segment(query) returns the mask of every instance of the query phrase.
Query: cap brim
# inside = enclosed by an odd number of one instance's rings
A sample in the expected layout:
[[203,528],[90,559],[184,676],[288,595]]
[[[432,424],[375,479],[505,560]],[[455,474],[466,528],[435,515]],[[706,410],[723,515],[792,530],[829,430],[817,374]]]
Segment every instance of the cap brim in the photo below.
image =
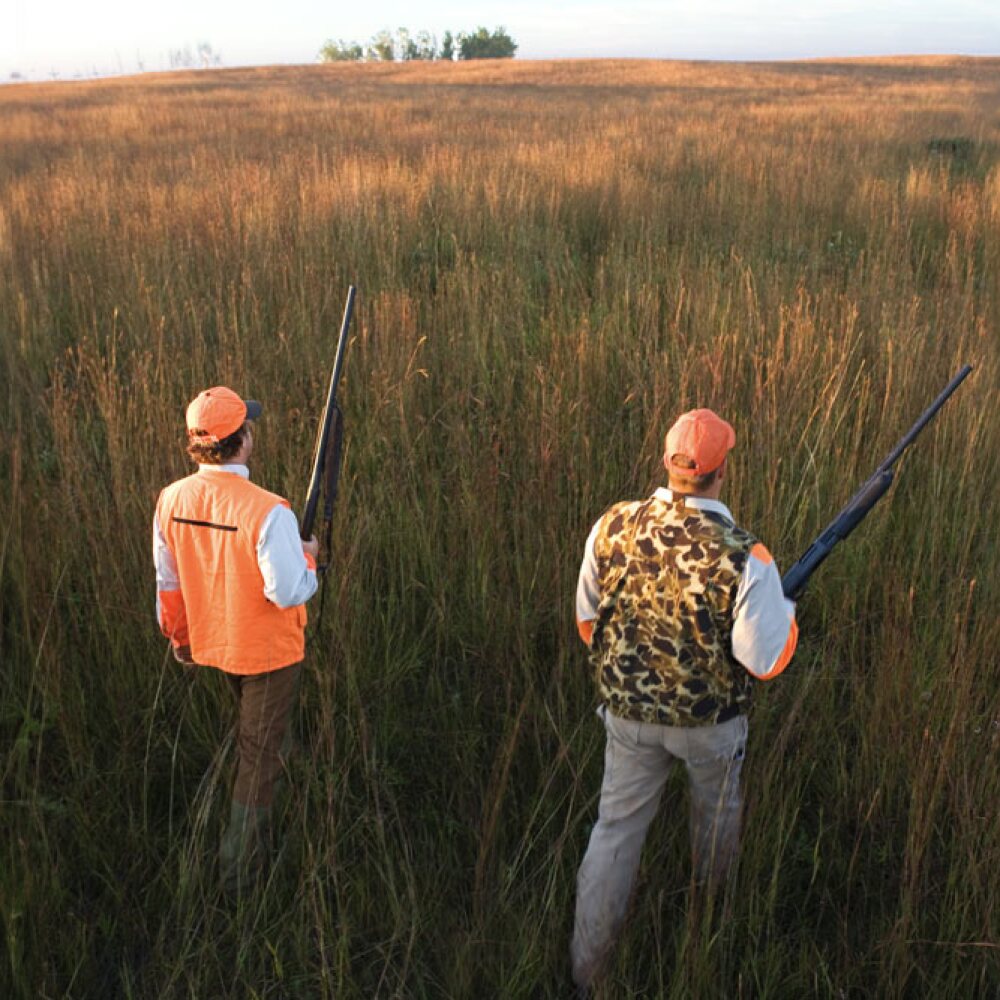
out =
[[245,400],[246,412],[245,420],[255,420],[259,419],[262,413],[262,407],[261,403],[255,400]]

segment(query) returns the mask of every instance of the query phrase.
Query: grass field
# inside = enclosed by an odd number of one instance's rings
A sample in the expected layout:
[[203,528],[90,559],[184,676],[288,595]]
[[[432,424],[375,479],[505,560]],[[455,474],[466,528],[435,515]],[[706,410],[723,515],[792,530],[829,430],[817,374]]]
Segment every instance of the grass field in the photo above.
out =
[[[905,459],[893,492],[819,572],[800,605],[801,649],[781,680],[758,690],[750,725],[745,839],[724,922],[691,904],[684,780],[674,774],[648,844],[630,919],[601,998],[1000,997],[1000,467],[1000,60],[926,59],[762,65],[607,62],[322,67],[226,71],[0,89],[0,924],[4,997],[566,997],[575,872],[594,819],[604,746],[593,686],[573,623],[572,596],[586,530],[607,505],[662,483],[661,438],[677,412],[702,404],[728,415],[739,434],[724,500],[788,567],[963,362],[977,369]],[[233,913],[218,896],[213,864],[235,760],[227,689],[211,670],[183,677],[155,628],[148,526],[158,489],[185,472],[183,406],[202,387],[221,382],[264,401],[253,474],[300,506],[343,297],[351,280],[361,289],[343,389],[347,447],[324,629],[312,637],[278,867],[266,892]]]

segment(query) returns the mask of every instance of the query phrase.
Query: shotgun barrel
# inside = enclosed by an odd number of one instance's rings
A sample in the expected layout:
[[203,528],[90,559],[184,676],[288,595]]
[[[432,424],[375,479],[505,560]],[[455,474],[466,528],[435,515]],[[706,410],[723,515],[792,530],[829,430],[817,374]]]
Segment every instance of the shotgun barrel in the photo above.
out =
[[804,589],[810,577],[838,543],[848,537],[892,485],[894,477],[894,465],[972,370],[972,366],[966,365],[956,374],[895,447],[835,518],[782,578],[782,587],[786,597],[796,600]]
[[310,479],[300,532],[302,539],[307,540],[312,536],[321,493],[325,493],[324,519],[329,525],[336,496],[340,467],[342,435],[343,431],[342,415],[337,402],[337,391],[343,366],[356,292],[355,285],[349,287],[325,404],[319,425],[313,459]]

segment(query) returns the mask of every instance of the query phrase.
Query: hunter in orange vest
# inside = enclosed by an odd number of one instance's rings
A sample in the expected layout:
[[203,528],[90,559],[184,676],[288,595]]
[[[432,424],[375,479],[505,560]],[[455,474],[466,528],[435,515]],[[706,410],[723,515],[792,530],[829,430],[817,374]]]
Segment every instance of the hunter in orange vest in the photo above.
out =
[[253,447],[253,422],[262,414],[259,402],[246,401],[227,387],[215,387],[202,392],[187,408],[188,455],[199,465],[196,472],[164,488],[158,500],[153,525],[153,551],[157,582],[157,613],[161,630],[171,641],[175,657],[182,662],[217,668],[225,674],[237,700],[239,759],[229,822],[219,853],[223,887],[234,892],[264,865],[269,853],[271,805],[290,741],[289,721],[304,656],[305,603],[316,591],[317,540],[300,541],[297,522],[286,500],[251,483],[247,466]]

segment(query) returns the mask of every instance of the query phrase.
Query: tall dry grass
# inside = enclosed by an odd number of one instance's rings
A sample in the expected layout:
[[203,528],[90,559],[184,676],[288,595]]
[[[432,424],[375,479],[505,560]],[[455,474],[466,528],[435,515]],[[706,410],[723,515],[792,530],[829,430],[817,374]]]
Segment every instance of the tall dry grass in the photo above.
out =
[[[788,566],[962,362],[977,371],[908,455],[893,493],[818,574],[800,607],[802,643],[792,669],[756,697],[746,778],[749,820],[725,920],[697,911],[689,894],[683,782],[675,775],[648,845],[633,911],[603,995],[685,997],[998,996],[1000,728],[998,589],[998,100],[997,61],[926,60],[745,66],[624,62],[246,70],[0,89],[0,499],[0,727],[3,751],[0,992],[9,996],[562,997],[575,874],[595,813],[602,740],[571,604],[584,533],[606,505],[659,483],[659,443],[674,414],[698,404],[727,413],[739,433],[726,499]],[[300,502],[342,295],[350,280],[362,289],[343,391],[348,441],[325,628],[312,640],[279,864],[267,891],[234,913],[220,903],[211,866],[234,762],[230,708],[212,671],[182,676],[155,632],[147,533],[157,489],[184,472],[182,407],[203,386],[222,381],[265,401],[254,471],[258,480]]]

